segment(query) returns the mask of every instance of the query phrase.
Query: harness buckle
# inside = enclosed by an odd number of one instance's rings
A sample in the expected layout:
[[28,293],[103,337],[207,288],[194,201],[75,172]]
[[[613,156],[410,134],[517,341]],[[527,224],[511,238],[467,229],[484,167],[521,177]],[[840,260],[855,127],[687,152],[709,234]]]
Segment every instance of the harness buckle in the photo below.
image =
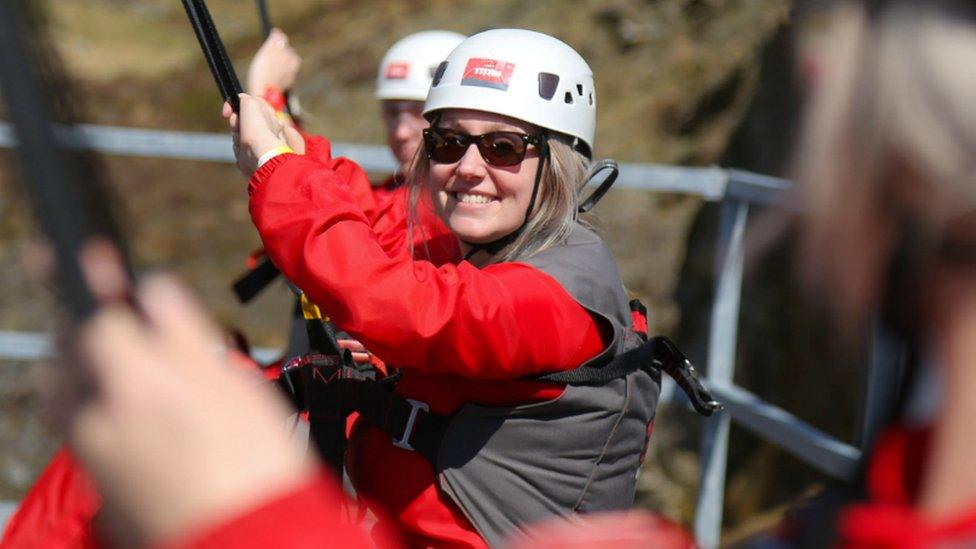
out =
[[403,433],[399,439],[392,439],[393,445],[406,450],[415,451],[415,449],[409,442],[413,432],[418,412],[422,410],[429,413],[429,405],[423,402],[408,398],[405,401],[411,406],[411,409]]

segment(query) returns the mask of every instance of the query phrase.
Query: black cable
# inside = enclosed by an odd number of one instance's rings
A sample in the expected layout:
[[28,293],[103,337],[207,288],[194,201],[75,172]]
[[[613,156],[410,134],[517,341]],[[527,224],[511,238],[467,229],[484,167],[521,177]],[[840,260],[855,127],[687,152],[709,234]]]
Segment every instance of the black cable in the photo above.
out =
[[183,4],[212,74],[224,101],[230,102],[235,113],[239,112],[239,94],[243,92],[241,85],[221,39],[204,0],[183,0]]

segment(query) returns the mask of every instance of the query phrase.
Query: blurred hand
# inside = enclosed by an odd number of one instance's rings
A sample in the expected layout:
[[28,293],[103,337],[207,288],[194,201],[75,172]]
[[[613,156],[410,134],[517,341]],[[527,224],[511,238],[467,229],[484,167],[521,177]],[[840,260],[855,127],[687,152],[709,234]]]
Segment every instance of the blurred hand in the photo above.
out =
[[240,94],[240,114],[234,113],[228,103],[224,104],[222,115],[229,120],[238,168],[245,177],[249,179],[257,168],[258,160],[266,153],[280,146],[290,146],[296,153],[305,154],[304,140],[295,129],[284,125],[278,118],[274,110],[262,99],[253,97],[247,94]]
[[306,461],[302,450],[282,427],[289,412],[283,400],[250,373],[231,367],[221,344],[221,335],[197,303],[173,280],[157,276],[141,286],[136,299],[144,317],[124,305],[107,305],[81,330],[77,347],[97,389],[95,397],[81,400],[65,425],[69,441],[94,476],[106,500],[106,511],[123,515],[145,541],[160,541],[234,514],[296,486],[313,475],[312,465]]
[[248,94],[257,97],[262,97],[268,87],[273,87],[282,92],[290,90],[294,83],[302,62],[301,56],[290,46],[288,36],[279,29],[273,29],[266,40],[256,53],[248,72]]
[[350,350],[354,362],[361,364],[371,363],[373,358],[371,353],[367,350],[363,344],[357,340],[349,339],[339,339],[337,342],[340,350]]

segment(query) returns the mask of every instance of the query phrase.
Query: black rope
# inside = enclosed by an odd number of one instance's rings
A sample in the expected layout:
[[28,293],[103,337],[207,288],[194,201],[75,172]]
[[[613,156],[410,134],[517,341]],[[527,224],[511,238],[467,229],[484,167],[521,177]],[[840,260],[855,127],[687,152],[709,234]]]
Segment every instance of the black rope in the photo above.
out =
[[239,112],[239,95],[243,90],[208,10],[204,0],[183,0],[183,4],[219,90],[224,101],[229,101],[235,113]]
[[256,0],[258,9],[261,28],[264,38],[266,38],[270,35],[273,28],[270,17],[266,0]]

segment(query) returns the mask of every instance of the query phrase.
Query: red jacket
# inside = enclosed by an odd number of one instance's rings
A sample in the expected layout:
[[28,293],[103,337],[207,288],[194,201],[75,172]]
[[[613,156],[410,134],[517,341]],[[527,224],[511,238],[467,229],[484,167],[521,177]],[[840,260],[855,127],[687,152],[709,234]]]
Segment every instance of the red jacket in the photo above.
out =
[[[433,413],[450,414],[466,403],[509,405],[556,398],[562,391],[562,386],[524,380],[525,375],[571,369],[598,353],[604,346],[599,324],[553,278],[526,264],[502,262],[481,269],[458,259],[456,240],[435,216],[429,203],[422,204],[413,236],[407,230],[406,188],[377,207],[364,172],[348,160],[330,158],[327,141],[311,138],[306,156],[288,154],[275,157],[256,172],[250,183],[252,217],[269,256],[284,273],[330,316],[331,320],[390,365],[405,369],[397,393],[427,403]],[[481,546],[485,544],[450,499],[438,488],[431,465],[419,454],[394,447],[388,435],[362,424],[351,438],[346,465],[359,493],[372,503],[376,513],[393,519],[403,540],[409,544]],[[414,258],[407,254],[410,240],[414,243]]]
[[372,187],[373,193],[378,204],[382,204],[393,197],[404,184],[403,178],[401,176],[391,175],[380,184]]
[[867,475],[867,489],[868,501],[848,507],[840,514],[838,526],[842,547],[854,549],[889,548],[919,549],[933,547],[970,547],[976,544],[976,502],[949,515],[936,520],[925,517],[915,509],[914,504],[925,463],[925,454],[928,448],[929,431],[896,426],[888,429],[881,438],[871,459]]
[[93,529],[93,521],[101,505],[101,500],[87,475],[67,448],[62,447],[55,455],[23,500],[18,509],[8,522],[0,547],[18,548],[22,547],[67,548],[78,549],[99,547]]

